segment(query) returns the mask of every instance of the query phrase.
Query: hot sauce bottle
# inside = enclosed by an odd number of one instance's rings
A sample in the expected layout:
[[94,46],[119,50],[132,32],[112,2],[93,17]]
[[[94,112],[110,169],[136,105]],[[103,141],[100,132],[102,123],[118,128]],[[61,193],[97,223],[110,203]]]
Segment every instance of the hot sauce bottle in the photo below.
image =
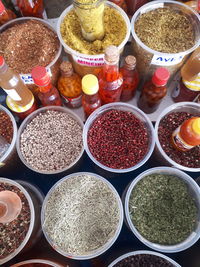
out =
[[16,18],[16,16],[13,11],[9,10],[11,9],[6,9],[1,0],[0,1],[0,26],[4,24],[8,21],[12,20],[12,19]]
[[17,6],[18,6],[20,11],[23,17],[24,16],[31,16],[40,18],[44,18],[44,9],[43,0],[17,0]]
[[119,52],[117,47],[112,45],[108,46],[105,50],[105,57],[104,61],[105,61],[104,65],[98,76],[99,80],[99,92],[102,103],[103,104],[111,103],[120,101],[121,91],[122,93],[122,87],[121,87],[123,80],[122,75],[119,71]]

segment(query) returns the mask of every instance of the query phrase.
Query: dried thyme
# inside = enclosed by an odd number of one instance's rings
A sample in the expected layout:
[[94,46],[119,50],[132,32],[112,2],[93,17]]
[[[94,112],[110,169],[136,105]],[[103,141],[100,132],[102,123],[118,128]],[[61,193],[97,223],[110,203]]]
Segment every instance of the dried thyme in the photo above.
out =
[[44,223],[45,231],[53,242],[57,246],[64,252],[77,255],[83,255],[88,254],[95,250],[100,248],[106,244],[114,235],[119,223],[119,210],[117,201],[115,196],[107,184],[92,176],[86,174],[73,177],[61,182],[49,196],[45,210],[45,219]]
[[152,242],[165,245],[173,245],[184,241],[190,234],[194,230],[197,219],[197,208],[193,199],[189,193],[187,187],[183,181],[174,176],[159,174],[153,174],[147,176],[138,182],[138,183],[134,188],[130,196],[129,209],[131,219],[134,225],[143,237]]

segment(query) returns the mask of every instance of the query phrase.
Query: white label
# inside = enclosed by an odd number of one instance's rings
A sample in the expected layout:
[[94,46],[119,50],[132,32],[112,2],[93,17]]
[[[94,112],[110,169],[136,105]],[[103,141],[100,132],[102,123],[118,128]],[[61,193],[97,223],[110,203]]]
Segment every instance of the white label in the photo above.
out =
[[[24,83],[25,84],[34,84],[34,82],[32,78],[31,74],[20,74],[20,77]],[[46,68],[46,69],[50,76],[52,76],[52,74],[50,68]]]
[[16,90],[12,89],[6,90],[8,89],[3,89],[12,100],[17,101],[21,101],[21,98],[18,94]]
[[104,65],[104,59],[103,55],[102,57],[91,58],[78,56],[72,55],[74,60],[79,64],[82,65],[93,67],[100,67]]
[[184,54],[176,56],[171,55],[167,56],[166,54],[166,56],[162,56],[154,54],[153,58],[152,59],[151,64],[155,65],[164,66],[170,66],[178,64],[181,62],[185,55]]

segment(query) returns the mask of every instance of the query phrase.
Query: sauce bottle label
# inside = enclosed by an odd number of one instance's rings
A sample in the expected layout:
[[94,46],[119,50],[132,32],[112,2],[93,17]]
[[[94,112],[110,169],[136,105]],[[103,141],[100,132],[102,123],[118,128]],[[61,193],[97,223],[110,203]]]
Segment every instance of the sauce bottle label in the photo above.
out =
[[64,102],[66,105],[71,107],[76,108],[80,107],[82,102],[82,95],[79,96],[74,98],[68,98],[62,95],[62,98]]
[[9,89],[3,89],[12,100],[17,101],[21,101],[22,100],[20,96],[19,95],[16,90],[12,89],[7,90]]

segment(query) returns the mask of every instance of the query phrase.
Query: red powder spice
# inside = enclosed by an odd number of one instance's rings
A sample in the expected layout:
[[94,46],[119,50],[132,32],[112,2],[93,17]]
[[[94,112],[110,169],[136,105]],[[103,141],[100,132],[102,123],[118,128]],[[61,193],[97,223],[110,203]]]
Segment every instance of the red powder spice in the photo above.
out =
[[143,122],[130,112],[118,110],[111,110],[104,113],[95,120],[90,128],[88,132],[88,146],[91,153],[100,163],[111,168],[120,169],[130,168],[135,165],[143,159],[147,152],[149,144],[149,138],[147,130]]
[[[160,122],[158,129],[158,136],[161,146],[167,155],[173,160],[177,163],[183,166],[191,168],[200,168],[200,146],[197,146],[188,151],[184,152],[175,149],[172,144],[171,141],[171,136],[174,130],[186,120],[190,118],[195,116],[196,115],[195,114],[191,114],[186,112],[173,112],[173,113],[166,115]],[[197,116],[199,116],[200,115],[196,114]]]

